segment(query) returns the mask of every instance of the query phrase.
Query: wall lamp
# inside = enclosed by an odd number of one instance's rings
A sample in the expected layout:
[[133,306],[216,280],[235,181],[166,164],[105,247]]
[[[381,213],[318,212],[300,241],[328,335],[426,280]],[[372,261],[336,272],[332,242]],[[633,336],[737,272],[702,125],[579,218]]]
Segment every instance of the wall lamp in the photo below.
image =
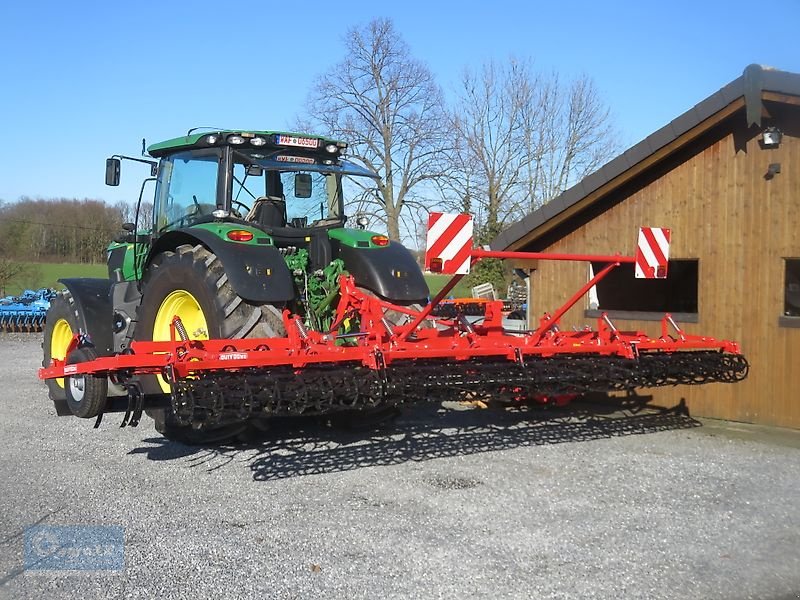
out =
[[772,163],[768,165],[768,169],[764,177],[767,181],[773,179],[775,175],[781,172],[781,163]]
[[762,137],[761,141],[764,148],[778,148],[782,139],[782,132],[776,127],[772,126],[764,129],[762,133]]

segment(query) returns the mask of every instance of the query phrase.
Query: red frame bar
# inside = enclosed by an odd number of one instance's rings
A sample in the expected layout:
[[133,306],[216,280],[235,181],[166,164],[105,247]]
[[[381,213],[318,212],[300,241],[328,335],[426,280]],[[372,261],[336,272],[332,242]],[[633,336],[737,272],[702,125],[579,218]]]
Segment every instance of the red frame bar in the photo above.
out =
[[[559,331],[556,327],[560,319],[588,290],[620,264],[636,262],[634,257],[572,254],[551,254],[528,252],[502,252],[473,249],[473,263],[483,258],[591,261],[610,263],[577,291],[552,316],[545,315],[536,331],[513,335],[503,332],[499,301],[486,303],[484,322],[466,327],[457,320],[435,319],[439,326],[418,327],[464,275],[454,275],[432,301],[419,312],[366,294],[357,288],[352,277],[340,277],[340,298],[336,311],[337,316],[330,332],[305,331],[300,317],[284,311],[283,318],[287,337],[237,340],[179,340],[174,319],[171,329],[172,340],[159,342],[136,341],[131,343],[132,353],[98,358],[90,362],[66,365],[64,360],[53,359],[50,366],[39,369],[39,378],[46,379],[87,373],[104,375],[121,371],[137,374],[162,374],[170,368],[179,379],[210,370],[236,370],[257,367],[265,368],[283,366],[299,369],[321,364],[351,363],[377,370],[398,360],[439,359],[461,361],[477,357],[494,357],[513,361],[529,357],[547,357],[563,354],[595,354],[633,358],[641,352],[672,352],[703,349],[739,354],[737,343],[684,333],[667,313],[662,321],[660,338],[651,338],[640,332],[621,332],[615,328],[604,312],[598,322],[598,329],[573,332]],[[389,309],[413,316],[410,324],[394,327],[387,325],[384,314]],[[335,334],[347,317],[358,317],[362,330],[355,336]],[[70,345],[70,351],[83,342],[77,334]],[[352,345],[339,345],[343,338],[354,340]],[[669,335],[670,328],[675,331],[677,338]]]
[[615,268],[621,263],[615,262],[608,265],[577,291],[565,304],[560,307],[552,317],[548,316],[542,319],[542,323],[538,329],[534,332],[534,336],[538,339],[559,322],[562,316],[571,308],[595,285],[604,278]]
[[635,257],[631,257],[619,255],[599,255],[556,253],[527,252],[507,251],[493,251],[477,248],[472,251],[472,257],[477,260],[484,258],[511,259],[533,260],[540,259],[562,261],[601,262],[631,263],[635,263]]

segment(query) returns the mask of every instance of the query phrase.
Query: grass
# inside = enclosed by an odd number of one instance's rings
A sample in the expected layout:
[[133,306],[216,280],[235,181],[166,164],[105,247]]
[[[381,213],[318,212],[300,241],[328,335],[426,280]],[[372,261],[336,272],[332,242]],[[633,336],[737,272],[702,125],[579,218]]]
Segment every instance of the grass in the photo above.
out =
[[[452,276],[446,275],[439,275],[425,274],[424,276],[429,288],[432,297],[442,289]],[[459,298],[470,298],[472,294],[470,287],[461,281],[455,287],[448,295],[449,296]]]
[[108,276],[106,264],[56,263],[42,263],[28,262],[24,264],[26,268],[25,272],[7,285],[5,291],[6,295],[15,295],[26,289],[31,289],[35,290],[44,287],[60,289],[64,286],[58,283],[58,279],[75,277],[104,278]]
[[[101,278],[107,277],[107,269],[105,264],[53,263],[24,263],[27,268],[27,274],[8,284],[6,291],[6,295],[15,295],[26,289],[38,289],[44,287],[59,289],[64,287],[58,283],[58,279],[76,277]],[[432,296],[442,289],[449,280],[451,276],[426,274],[425,278]],[[471,297],[471,288],[461,281],[448,296],[457,297]]]

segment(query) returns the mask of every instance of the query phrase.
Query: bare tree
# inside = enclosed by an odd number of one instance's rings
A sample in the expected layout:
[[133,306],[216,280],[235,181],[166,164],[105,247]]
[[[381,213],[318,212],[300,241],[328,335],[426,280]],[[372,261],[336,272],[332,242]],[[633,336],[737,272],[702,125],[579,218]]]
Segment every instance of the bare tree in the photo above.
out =
[[347,141],[349,145],[349,156],[378,173],[381,178],[375,189],[361,187],[356,194],[356,209],[373,220],[384,223],[391,238],[399,240],[402,232],[413,232],[413,222],[403,223],[404,217],[413,221],[414,209],[422,206],[418,195],[424,183],[437,179],[442,174],[441,149],[446,139],[447,121],[441,92],[427,66],[411,56],[410,50],[389,19],[375,19],[363,27],[351,29],[345,37],[346,58],[316,80],[308,99],[307,108],[308,117],[318,129]]
[[508,224],[548,201],[608,160],[617,149],[616,136],[609,123],[609,112],[601,101],[591,80],[583,77],[564,85],[556,74],[548,75],[534,72],[530,64],[512,59],[505,67],[490,61],[477,71],[465,70],[452,118],[453,150],[450,155],[449,177],[442,181],[443,194],[452,208],[473,213],[476,218],[482,243],[490,241]]
[[121,223],[134,223],[139,230],[148,230],[152,227],[153,209],[153,203],[145,201],[140,202],[137,215],[137,203],[133,202],[129,203],[124,201],[120,201],[114,204],[114,209],[118,211],[121,217]]
[[6,287],[12,284],[16,287],[21,288],[25,286],[33,287],[37,281],[41,280],[41,270],[35,265],[27,263],[22,263],[12,258],[0,256],[0,297],[5,297],[8,291]]
[[534,91],[535,104],[525,109],[522,114],[525,145],[530,159],[526,166],[528,173],[528,210],[534,210],[549,201],[612,158],[619,150],[618,135],[611,124],[609,110],[602,101],[592,80],[584,76],[563,85],[556,73],[546,77],[539,76]]
[[6,287],[10,282],[24,271],[24,265],[16,260],[4,257],[0,257],[0,296],[6,296]]

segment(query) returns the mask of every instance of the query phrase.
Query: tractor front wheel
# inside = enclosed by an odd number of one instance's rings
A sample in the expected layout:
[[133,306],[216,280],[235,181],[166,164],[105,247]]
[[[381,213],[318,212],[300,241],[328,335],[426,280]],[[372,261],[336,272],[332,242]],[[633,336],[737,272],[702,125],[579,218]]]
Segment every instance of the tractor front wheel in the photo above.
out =
[[[279,309],[275,306],[252,304],[237,295],[230,284],[221,262],[217,256],[201,245],[181,245],[173,251],[164,252],[156,257],[148,268],[144,278],[142,301],[138,310],[135,338],[139,340],[166,341],[170,339],[170,324],[176,315],[181,319],[190,339],[239,339],[249,337],[284,337],[285,333]],[[192,444],[216,443],[235,437],[246,428],[248,422],[236,422],[210,426],[193,427],[179,422],[170,408],[153,413],[157,430],[169,439]],[[146,393],[170,393],[171,385],[160,376],[148,376],[141,382]]]

